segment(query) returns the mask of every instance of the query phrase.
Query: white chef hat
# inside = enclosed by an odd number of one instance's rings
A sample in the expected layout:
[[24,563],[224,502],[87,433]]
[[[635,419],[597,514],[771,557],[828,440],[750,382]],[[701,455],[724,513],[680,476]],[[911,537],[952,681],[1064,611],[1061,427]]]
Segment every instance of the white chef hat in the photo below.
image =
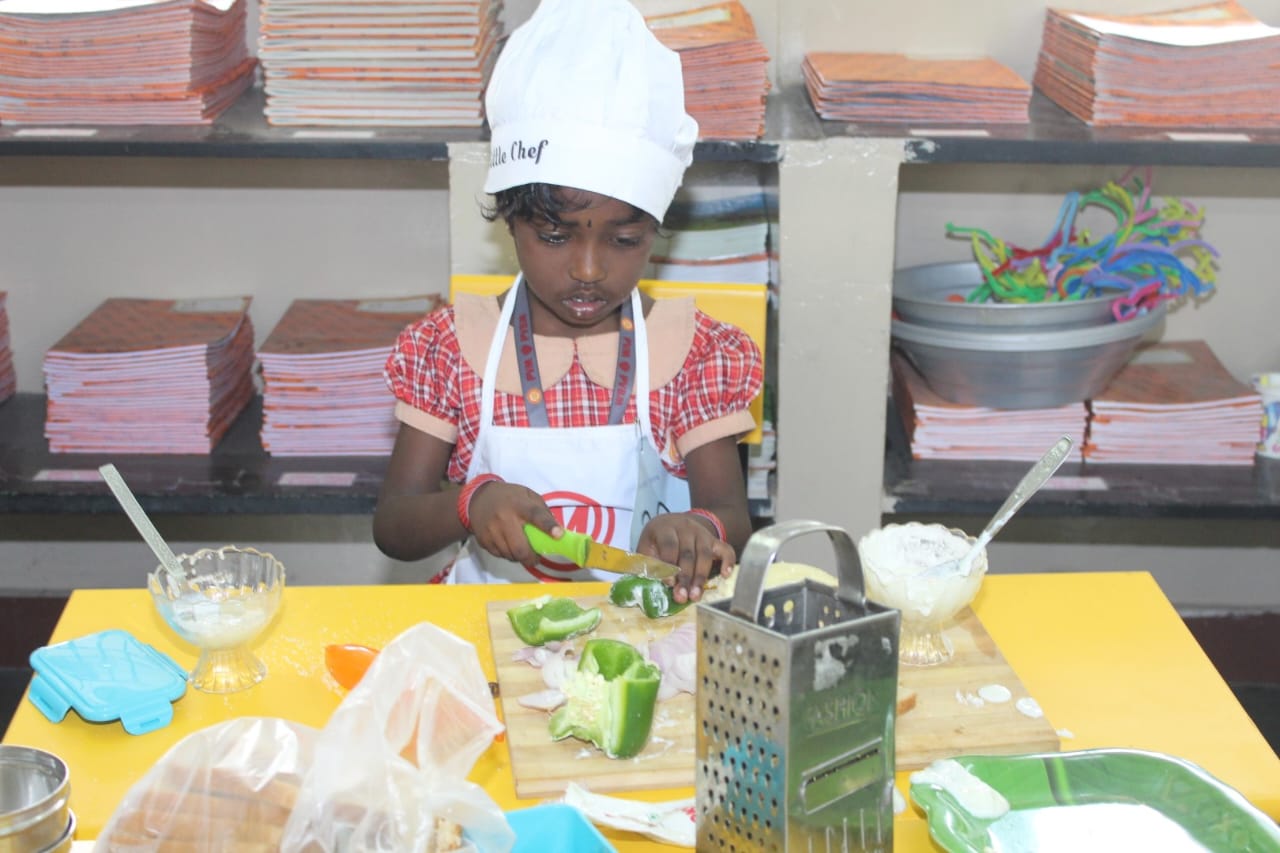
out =
[[486,111],[491,130],[490,166],[484,188],[487,193],[536,182],[583,189],[626,201],[662,220],[690,162],[698,125],[685,111],[683,81],[679,56],[655,39],[638,10],[627,0],[542,0],[530,19],[511,34],[496,64],[486,94]]

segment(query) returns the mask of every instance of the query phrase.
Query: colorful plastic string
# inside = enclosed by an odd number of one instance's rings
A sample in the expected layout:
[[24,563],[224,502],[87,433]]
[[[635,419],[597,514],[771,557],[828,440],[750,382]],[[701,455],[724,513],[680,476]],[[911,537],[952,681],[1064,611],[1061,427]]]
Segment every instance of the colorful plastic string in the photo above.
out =
[[[1140,178],[1132,168],[1120,180],[1083,194],[1075,192],[1066,195],[1051,233],[1041,247],[1029,249],[1013,245],[980,228],[946,224],[948,236],[968,237],[985,281],[963,298],[967,302],[1035,303],[1074,300],[1104,296],[1117,297],[1112,310],[1118,320],[1129,319],[1166,300],[1190,295],[1205,296],[1215,288],[1217,250],[1198,236],[1205,214],[1188,201],[1166,198],[1158,205],[1152,197],[1150,168]],[[1077,232],[1076,223],[1083,210],[1091,206],[1103,208],[1117,220],[1115,230],[1095,240],[1085,231]]]

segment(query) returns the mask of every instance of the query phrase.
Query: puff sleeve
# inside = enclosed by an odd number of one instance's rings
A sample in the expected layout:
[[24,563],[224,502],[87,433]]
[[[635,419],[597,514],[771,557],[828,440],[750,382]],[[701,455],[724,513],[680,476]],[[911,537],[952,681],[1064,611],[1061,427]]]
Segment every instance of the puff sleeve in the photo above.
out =
[[397,401],[396,416],[401,421],[451,443],[456,442],[461,414],[461,375],[463,364],[453,308],[447,307],[431,313],[402,330],[384,368],[384,378]]
[[679,402],[671,428],[676,445],[682,455],[706,443],[730,435],[739,436],[753,429],[754,423],[749,406],[763,387],[763,370],[761,353],[752,339],[738,327],[717,321],[698,311],[694,336],[688,355],[676,380]]

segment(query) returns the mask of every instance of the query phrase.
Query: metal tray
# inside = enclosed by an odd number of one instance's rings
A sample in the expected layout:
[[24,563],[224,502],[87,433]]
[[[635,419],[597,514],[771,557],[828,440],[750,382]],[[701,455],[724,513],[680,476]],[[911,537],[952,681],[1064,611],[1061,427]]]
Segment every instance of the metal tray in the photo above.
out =
[[1056,851],[1160,850],[1164,853],[1183,851],[1280,851],[1280,827],[1239,793],[1189,761],[1154,752],[1122,749],[1101,749],[1072,752],[1005,756],[961,756],[954,760],[1009,800],[1010,811],[998,819],[979,819],[963,809],[949,792],[930,783],[910,785],[911,798],[925,811],[933,840],[950,853],[1027,850],[1049,853]]

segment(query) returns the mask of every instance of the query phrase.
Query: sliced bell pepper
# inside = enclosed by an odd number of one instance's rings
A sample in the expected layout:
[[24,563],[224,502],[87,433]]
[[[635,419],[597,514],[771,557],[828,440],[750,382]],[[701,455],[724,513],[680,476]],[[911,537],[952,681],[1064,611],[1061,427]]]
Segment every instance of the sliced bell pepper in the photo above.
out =
[[602,611],[598,608],[585,609],[571,598],[545,595],[507,610],[508,619],[517,636],[528,645],[541,646],[548,642],[568,639],[594,629],[600,622]]
[[589,741],[611,758],[632,757],[642,750],[649,737],[662,672],[634,647],[620,640],[593,637],[584,644],[578,667],[562,686],[567,701],[550,718],[549,729],[554,741],[570,736]]
[[637,575],[627,575],[614,582],[610,588],[609,599],[615,605],[621,607],[635,606],[640,608],[648,618],[655,619],[675,614],[686,608],[690,602],[679,603],[675,601],[671,587],[659,579],[642,577]]

